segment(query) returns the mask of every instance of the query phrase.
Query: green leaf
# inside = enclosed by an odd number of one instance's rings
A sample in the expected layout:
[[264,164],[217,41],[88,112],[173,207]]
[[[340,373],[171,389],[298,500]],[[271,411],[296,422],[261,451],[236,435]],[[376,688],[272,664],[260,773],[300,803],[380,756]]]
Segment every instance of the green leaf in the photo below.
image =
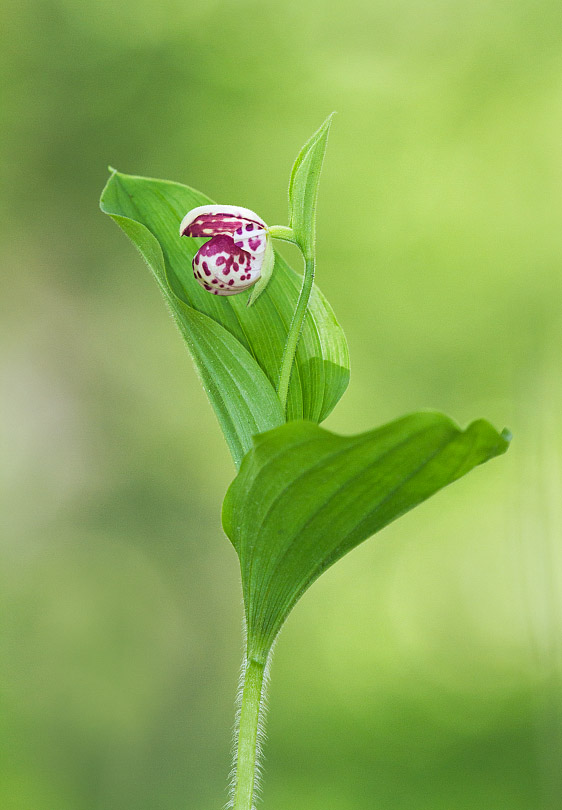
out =
[[177,322],[195,361],[202,383],[213,406],[237,468],[252,444],[252,436],[284,423],[284,415],[275,390],[253,358],[228,331],[207,316],[178,301],[177,306],[178,315]]
[[264,292],[269,283],[274,269],[275,261],[275,253],[271,237],[266,240],[266,247],[261,270],[261,276],[257,282],[253,287],[247,301],[247,307],[252,306],[260,295]]
[[313,257],[315,237],[316,208],[319,180],[333,114],[333,112],[302,148],[297,157],[292,169],[289,186],[289,222],[297,241],[301,247],[306,258]]
[[253,448],[244,459],[238,475],[227,491],[223,507],[223,525],[240,558],[250,656],[258,660],[264,660],[289,612],[312,582],[328,567],[361,542],[477,465],[504,452],[508,448],[509,435],[499,435],[485,420],[475,421],[463,432],[446,416],[430,412],[410,415],[367,433],[350,437],[335,435],[309,422],[295,421],[255,437]]
[[237,340],[226,329],[206,315],[189,306],[176,296],[168,282],[161,246],[151,232],[141,223],[127,217],[113,213],[112,217],[137,247],[153,272],[175,320],[191,352],[203,385],[214,408],[237,468],[250,447],[253,434],[281,425],[284,421],[284,415],[275,390],[255,360]]
[[[226,297],[210,295],[194,281],[191,264],[192,258],[204,240],[179,237],[179,224],[186,212],[197,206],[210,203],[209,198],[186,186],[172,182],[144,178],[113,172],[101,197],[101,208],[119,224],[145,256],[173,313],[179,306],[176,301],[206,316],[230,335],[250,357],[243,364],[248,371],[251,359],[275,389],[287,333],[299,294],[301,277],[276,254],[274,270],[266,291],[253,306],[247,308],[248,292]],[[319,290],[314,288],[297,353],[295,372],[292,376],[289,394],[288,419],[304,418],[318,423],[326,418],[345,391],[349,378],[349,358],[345,338],[331,308]],[[223,382],[217,382],[218,387],[211,400],[217,411],[219,399],[230,396],[223,390]],[[190,327],[186,324],[181,330],[189,344]],[[253,403],[252,409],[260,411],[260,403]]]

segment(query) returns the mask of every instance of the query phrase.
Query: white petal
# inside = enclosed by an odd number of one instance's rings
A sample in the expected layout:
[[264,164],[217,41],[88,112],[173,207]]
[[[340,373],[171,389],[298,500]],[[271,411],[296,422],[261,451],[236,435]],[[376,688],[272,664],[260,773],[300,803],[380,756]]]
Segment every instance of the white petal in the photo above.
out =
[[227,215],[242,220],[249,220],[258,223],[267,228],[265,221],[254,212],[249,209],[239,206],[210,204],[197,207],[189,211],[184,217],[180,225],[180,235],[182,235],[188,226],[192,224],[200,215]]

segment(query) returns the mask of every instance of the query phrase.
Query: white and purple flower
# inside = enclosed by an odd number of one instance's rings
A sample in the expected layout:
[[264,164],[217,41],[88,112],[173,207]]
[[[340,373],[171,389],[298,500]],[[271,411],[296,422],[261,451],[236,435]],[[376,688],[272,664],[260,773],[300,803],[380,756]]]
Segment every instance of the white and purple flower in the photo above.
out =
[[266,223],[254,212],[242,207],[226,205],[204,205],[193,209],[186,214],[180,225],[180,236],[201,237],[212,237],[197,252],[192,263],[195,280],[206,290],[216,295],[226,296],[240,293],[255,284],[260,278],[268,240]]

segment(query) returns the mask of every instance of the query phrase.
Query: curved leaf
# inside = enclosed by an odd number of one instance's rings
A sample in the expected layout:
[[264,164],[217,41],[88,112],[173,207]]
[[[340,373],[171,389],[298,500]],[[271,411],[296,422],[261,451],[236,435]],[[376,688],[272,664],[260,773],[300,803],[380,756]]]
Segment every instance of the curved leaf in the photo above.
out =
[[179,316],[178,323],[196,363],[203,386],[215,410],[237,468],[251,446],[253,436],[284,423],[284,415],[276,392],[252,357],[228,331],[207,316],[179,302]]
[[351,437],[335,435],[309,422],[295,421],[255,437],[253,448],[244,459],[238,475],[229,488],[223,505],[223,525],[240,558],[250,655],[257,660],[264,660],[285,619],[302,594],[324,570],[361,542],[477,465],[506,451],[509,436],[498,434],[485,420],[474,422],[463,432],[449,418],[437,413],[421,413],[407,416],[370,432]]
[[[122,222],[135,223],[148,231],[159,245],[164,269],[154,267],[153,245],[146,257],[167,299],[172,294],[189,307],[209,317],[231,334],[254,359],[275,389],[285,341],[300,289],[300,277],[277,254],[273,274],[266,291],[252,307],[247,307],[248,293],[227,297],[213,296],[201,288],[192,277],[191,260],[204,240],[179,237],[178,230],[182,217],[191,208],[211,202],[207,197],[188,187],[174,182],[144,178],[113,172],[102,195],[101,208],[120,224],[137,246],[144,252],[139,240],[146,242],[144,233]],[[287,411],[289,420],[303,418],[318,422],[326,418],[346,389],[349,378],[349,359],[345,338],[331,308],[319,290],[314,288],[297,353],[295,368],[291,381]]]
[[168,283],[161,247],[157,240],[144,225],[127,217],[112,214],[113,218],[135,244],[152,270],[177,324],[189,348],[199,373],[202,383],[213,406],[237,468],[252,444],[252,435],[283,424],[285,418],[276,392],[255,360],[237,340],[217,322],[187,305],[175,295]]
[[316,216],[316,203],[320,176],[332,119],[334,114],[332,113],[306,143],[298,154],[292,169],[289,186],[289,215],[290,225],[298,242],[301,246],[306,256],[313,255],[315,238]]

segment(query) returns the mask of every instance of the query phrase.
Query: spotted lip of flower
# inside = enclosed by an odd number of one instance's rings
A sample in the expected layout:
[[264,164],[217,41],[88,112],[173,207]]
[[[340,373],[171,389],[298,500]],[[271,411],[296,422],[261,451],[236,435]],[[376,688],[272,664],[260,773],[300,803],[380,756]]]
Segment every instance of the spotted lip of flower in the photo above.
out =
[[204,289],[214,294],[223,296],[237,294],[249,288],[259,280],[267,242],[267,227],[265,222],[251,210],[242,207],[225,205],[204,205],[193,209],[186,214],[180,225],[180,236],[201,237],[212,237],[197,252],[192,262],[194,278]]

